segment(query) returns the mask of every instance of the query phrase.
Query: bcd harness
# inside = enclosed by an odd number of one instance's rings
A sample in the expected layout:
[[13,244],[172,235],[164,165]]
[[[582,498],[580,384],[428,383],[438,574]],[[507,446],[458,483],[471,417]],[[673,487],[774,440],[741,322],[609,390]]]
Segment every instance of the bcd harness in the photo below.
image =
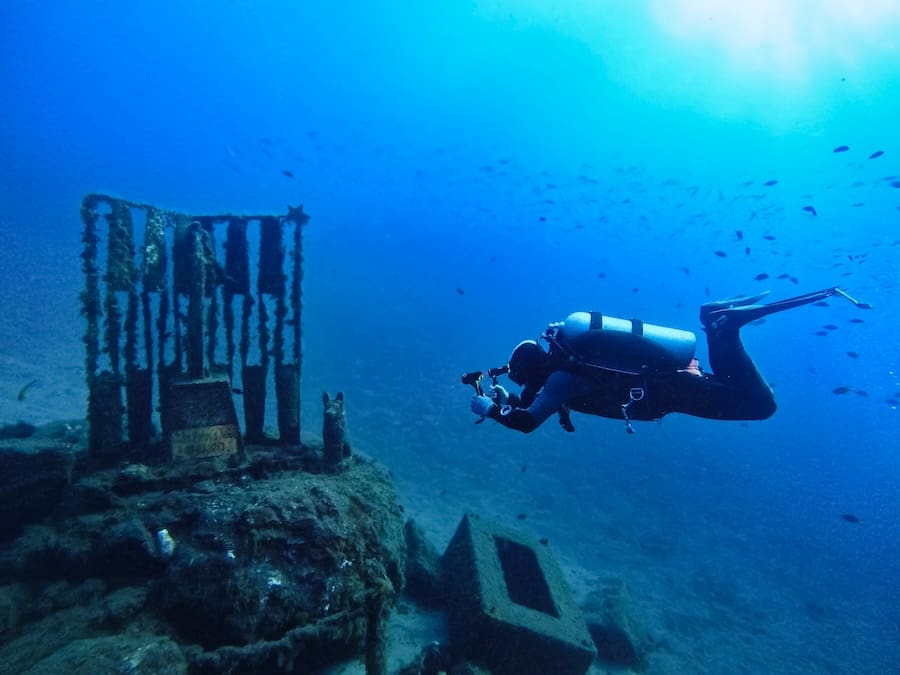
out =
[[[625,400],[620,406],[621,414],[625,422],[625,433],[632,434],[636,431],[629,415],[629,410],[634,403],[644,401],[647,396],[647,380],[646,375],[649,370],[648,366],[643,366],[639,372],[613,368],[591,363],[568,346],[561,343],[557,336],[558,330],[558,324],[551,324],[540,337],[551,346],[551,352],[559,350],[555,353],[564,355],[568,367],[575,367],[576,371],[595,381],[600,382],[600,373],[615,373],[640,377],[642,383],[637,386],[627,386],[625,393]],[[570,419],[570,411],[567,405],[562,405],[558,411],[560,425],[568,431],[575,431]],[[634,326],[635,334],[639,335],[643,323],[639,320],[634,320]]]

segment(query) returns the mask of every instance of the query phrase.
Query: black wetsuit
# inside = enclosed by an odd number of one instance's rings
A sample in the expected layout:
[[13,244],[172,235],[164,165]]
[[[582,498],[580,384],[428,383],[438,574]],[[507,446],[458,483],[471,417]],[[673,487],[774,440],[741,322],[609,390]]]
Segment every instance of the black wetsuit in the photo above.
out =
[[635,375],[581,365],[569,366],[561,355],[551,348],[551,359],[558,364],[538,390],[525,388],[520,396],[511,394],[507,406],[493,406],[486,415],[507,427],[528,433],[538,427],[550,416],[561,409],[618,419],[657,420],[670,413],[677,412],[704,418],[726,420],[759,420],[769,418],[775,411],[776,405],[771,387],[764,380],[741,343],[738,327],[728,327],[718,330],[708,329],[707,336],[712,374],[695,374],[685,371],[647,372]]

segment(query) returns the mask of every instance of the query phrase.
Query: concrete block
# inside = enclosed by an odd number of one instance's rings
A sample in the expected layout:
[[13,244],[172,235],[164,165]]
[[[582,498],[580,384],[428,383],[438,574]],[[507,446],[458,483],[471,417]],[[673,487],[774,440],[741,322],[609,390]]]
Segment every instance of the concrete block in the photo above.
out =
[[596,650],[582,614],[564,580],[560,569],[547,546],[509,528],[484,521],[471,514],[465,514],[443,557],[444,572],[448,591],[450,639],[455,651],[489,667],[494,675],[584,675],[595,657]]

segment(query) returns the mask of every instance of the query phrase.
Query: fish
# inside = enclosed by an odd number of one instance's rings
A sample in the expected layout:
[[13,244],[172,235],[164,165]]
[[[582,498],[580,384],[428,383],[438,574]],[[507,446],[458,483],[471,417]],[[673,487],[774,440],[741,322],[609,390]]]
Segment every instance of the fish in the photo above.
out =
[[807,205],[802,207],[802,210],[807,212],[814,216],[817,216],[817,212],[815,208],[811,205]]
[[853,318],[849,320],[852,323],[860,324],[864,323],[864,320],[859,318]]
[[847,351],[846,354],[851,358],[855,359],[859,357],[858,353],[854,351]]
[[243,389],[234,387],[236,388],[232,388],[232,393],[236,395],[243,395]]
[[856,394],[862,397],[867,398],[869,397],[869,393],[864,390],[856,390]]
[[775,278],[780,279],[786,279],[790,277],[788,276],[791,276],[786,273],[782,273],[784,274],[780,274]]
[[748,246],[746,247],[745,248],[745,255],[750,255],[751,251],[750,247]]
[[769,275],[766,273],[758,273],[754,278],[754,280],[759,281],[769,278]]
[[799,280],[797,277],[791,276],[790,279],[793,284],[798,285],[799,285]]
[[779,181],[776,179],[772,179],[763,183],[763,185],[768,187],[772,186],[777,185]]
[[820,330],[813,333],[817,336],[825,336],[829,335],[829,332],[824,330]]
[[727,257],[727,253],[723,251],[719,250],[713,252],[715,255],[721,258],[723,258]]
[[886,399],[886,401],[889,405],[894,406],[900,405],[900,401],[896,398],[890,398]]
[[813,302],[813,306],[820,307],[827,307],[830,305],[825,301],[819,301],[814,303]]
[[770,234],[765,234],[767,235],[763,235],[763,238],[770,241],[774,241],[776,238],[775,236]]
[[685,275],[690,275],[690,269],[687,267],[682,266],[681,268],[680,266],[681,271],[683,271]]
[[527,514],[523,513],[518,513],[515,517],[519,520],[524,520],[527,518]]
[[849,146],[845,145],[841,145],[839,146],[838,146],[833,149],[833,153],[841,153],[846,152],[850,149]]
[[895,180],[891,182],[890,181],[889,185],[894,188],[900,188],[900,180]]
[[855,524],[861,524],[861,519],[857,516],[853,514],[849,513],[844,513],[840,515],[844,521]]
[[35,379],[30,381],[21,388],[18,393],[17,398],[18,401],[24,401],[27,393],[30,388],[38,383],[38,379]]
[[290,178],[294,178],[294,175],[292,171],[288,170],[282,170],[281,172],[285,177]]
[[838,326],[834,324],[827,324],[822,327],[830,331],[837,330]]
[[843,395],[850,392],[852,390],[848,387],[844,386],[840,386],[832,390],[832,393],[838,395]]
[[738,240],[742,240],[743,238],[743,232],[740,230],[736,230],[735,233]]
[[465,294],[465,292],[463,288],[457,287],[456,289],[456,293],[461,296]]
[[869,155],[868,159],[874,159],[879,157],[883,155],[885,151],[879,150],[876,151]]

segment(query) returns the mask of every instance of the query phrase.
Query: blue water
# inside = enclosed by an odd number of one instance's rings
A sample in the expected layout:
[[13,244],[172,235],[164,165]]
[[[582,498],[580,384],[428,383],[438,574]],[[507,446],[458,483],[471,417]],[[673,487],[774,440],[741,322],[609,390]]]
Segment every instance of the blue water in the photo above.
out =
[[[270,3],[8,2],[0,11],[0,347],[4,357],[2,422],[84,415],[78,207],[86,192],[104,192],[189,213],[281,213],[301,201],[313,218],[305,231],[303,425],[313,433],[320,423],[320,392],[344,390],[356,446],[391,466],[410,514],[430,524],[436,544],[443,547],[464,508],[471,508],[552,538],[578,592],[607,576],[627,581],[636,614],[655,644],[652,672],[896,672],[900,661],[900,498],[900,339],[900,183],[900,91],[899,10],[891,3],[762,2],[737,11],[699,2],[397,2]],[[529,437],[489,424],[474,426],[459,373],[503,363],[514,345],[575,310],[588,309],[698,331],[697,306],[706,300],[770,288],[775,299],[838,284],[876,308],[866,313],[841,300],[778,315],[744,330],[745,344],[775,388],[780,410],[765,423],[719,423],[674,416],[627,437],[619,421],[577,417],[574,436],[549,423]],[[38,369],[45,381],[20,405],[14,394]]]

